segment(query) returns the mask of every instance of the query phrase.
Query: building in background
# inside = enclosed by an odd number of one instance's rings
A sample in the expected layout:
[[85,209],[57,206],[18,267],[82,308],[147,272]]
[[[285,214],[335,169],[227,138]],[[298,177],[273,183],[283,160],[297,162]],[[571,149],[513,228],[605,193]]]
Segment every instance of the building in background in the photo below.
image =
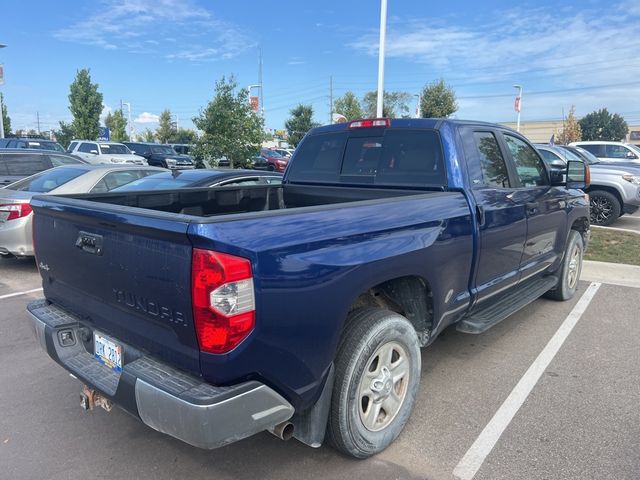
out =
[[[557,138],[563,127],[563,122],[561,118],[560,120],[550,120],[521,122],[520,127],[520,132],[525,136],[533,143],[548,143],[553,134]],[[625,142],[640,145],[640,123],[629,124],[629,132]],[[503,125],[516,130],[516,122],[498,122]]]

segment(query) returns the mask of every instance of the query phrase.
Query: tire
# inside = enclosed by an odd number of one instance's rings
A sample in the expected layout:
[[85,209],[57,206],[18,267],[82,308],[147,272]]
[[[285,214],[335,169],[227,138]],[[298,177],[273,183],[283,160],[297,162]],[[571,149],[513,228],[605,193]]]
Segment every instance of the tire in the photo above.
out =
[[558,284],[554,289],[547,292],[544,296],[555,300],[564,301],[573,297],[576,291],[581,272],[584,249],[582,237],[576,230],[571,230],[562,262],[562,266],[560,270],[560,276]]
[[413,409],[419,386],[421,371],[421,356],[418,338],[413,325],[404,317],[396,313],[378,308],[368,307],[351,312],[335,359],[335,377],[328,423],[327,438],[334,448],[347,455],[358,458],[366,458],[382,451],[396,439],[403,429]]
[[621,216],[621,203],[615,195],[607,191],[601,190],[597,190],[589,192],[590,204],[590,217],[591,223],[595,225],[606,226],[610,225]]
[[268,171],[275,171],[275,167],[274,166],[270,164],[267,168]]

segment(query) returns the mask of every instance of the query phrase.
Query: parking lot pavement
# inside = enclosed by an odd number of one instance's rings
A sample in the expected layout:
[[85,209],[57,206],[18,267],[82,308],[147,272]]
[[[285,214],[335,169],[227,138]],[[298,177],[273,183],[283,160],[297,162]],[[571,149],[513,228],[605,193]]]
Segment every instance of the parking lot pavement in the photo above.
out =
[[35,261],[31,259],[6,258],[0,256],[0,297],[9,294],[33,289],[41,287],[41,282],[36,270]]
[[640,211],[632,215],[623,215],[612,224],[611,227],[631,230],[635,231],[640,232]]
[[[325,479],[451,479],[453,470],[585,292],[588,283],[582,282],[575,298],[565,303],[540,299],[482,335],[468,336],[451,329],[423,352],[422,381],[417,406],[403,434],[390,448],[376,457],[362,461],[347,459],[327,447],[312,449],[294,441],[284,443],[266,432],[215,451],[201,451],[154,431],[118,409],[85,413],[79,407],[80,383],[51,361],[32,337],[24,307],[38,293],[0,299],[0,461],[4,477],[15,479],[45,478],[60,479],[108,478]],[[640,416],[638,411],[640,360],[636,306],[640,300],[640,289],[602,285],[584,314],[479,469],[475,479],[595,478],[637,479],[640,471]],[[2,263],[0,273],[4,290],[16,290],[39,285],[36,267]]]

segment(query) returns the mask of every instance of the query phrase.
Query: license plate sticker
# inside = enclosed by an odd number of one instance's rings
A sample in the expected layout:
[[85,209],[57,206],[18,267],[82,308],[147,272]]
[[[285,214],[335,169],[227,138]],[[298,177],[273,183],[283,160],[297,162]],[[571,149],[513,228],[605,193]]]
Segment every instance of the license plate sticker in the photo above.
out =
[[121,345],[115,342],[101,334],[94,332],[94,355],[96,359],[109,368],[116,372],[122,372],[123,349]]

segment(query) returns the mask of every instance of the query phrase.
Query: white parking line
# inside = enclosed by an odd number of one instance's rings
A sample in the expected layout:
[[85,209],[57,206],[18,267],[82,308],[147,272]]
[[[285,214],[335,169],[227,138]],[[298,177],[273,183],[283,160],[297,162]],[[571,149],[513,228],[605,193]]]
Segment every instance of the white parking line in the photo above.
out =
[[517,384],[455,468],[453,472],[454,477],[459,480],[472,480],[479,469],[538,381],[586,310],[601,285],[600,283],[595,282],[590,284],[586,291],[541,352]]
[[12,293],[10,294],[0,295],[0,300],[17,296],[24,295],[41,291],[44,290],[41,288],[38,288],[34,289],[25,291]]

